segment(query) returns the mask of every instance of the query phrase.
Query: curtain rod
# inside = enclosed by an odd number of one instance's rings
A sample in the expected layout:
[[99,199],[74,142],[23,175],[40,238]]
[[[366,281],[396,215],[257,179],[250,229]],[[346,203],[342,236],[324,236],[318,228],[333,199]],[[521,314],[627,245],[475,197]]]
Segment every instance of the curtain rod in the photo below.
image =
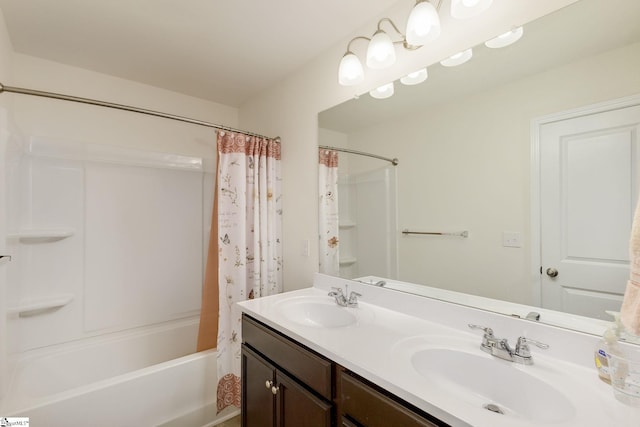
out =
[[[49,92],[9,86],[6,86],[0,83],[0,93],[5,92],[30,95],[69,101],[122,110],[144,114],[208,127],[224,131],[241,133],[262,138],[269,138],[262,135],[204,121],[157,111],[120,104],[73,96]],[[280,142],[280,137],[275,137],[275,141]]]
[[383,157],[378,155],[360,151],[343,148],[329,146],[319,145],[318,148],[321,149],[335,150],[336,151],[343,152],[360,155],[375,158],[382,160],[389,161],[392,165],[396,166],[400,163],[397,158],[390,159],[392,158]]

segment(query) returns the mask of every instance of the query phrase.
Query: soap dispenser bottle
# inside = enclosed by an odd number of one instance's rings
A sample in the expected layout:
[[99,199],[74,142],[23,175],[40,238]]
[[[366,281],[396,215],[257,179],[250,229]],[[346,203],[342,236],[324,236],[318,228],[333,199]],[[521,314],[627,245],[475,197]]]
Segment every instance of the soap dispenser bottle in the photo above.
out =
[[611,353],[617,353],[617,343],[621,329],[621,325],[618,313],[607,312],[615,317],[615,321],[611,325],[605,332],[596,345],[594,352],[594,362],[600,378],[607,383],[611,384],[611,380],[607,355]]

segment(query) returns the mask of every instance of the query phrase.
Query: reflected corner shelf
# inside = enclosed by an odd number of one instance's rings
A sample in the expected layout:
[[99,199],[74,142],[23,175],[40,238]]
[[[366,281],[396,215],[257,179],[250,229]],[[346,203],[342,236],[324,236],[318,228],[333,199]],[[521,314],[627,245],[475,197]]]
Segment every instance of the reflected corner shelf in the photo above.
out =
[[38,243],[55,242],[70,237],[75,234],[75,230],[70,228],[35,228],[31,229],[23,229],[16,233],[10,233],[6,238],[19,240],[22,243]]

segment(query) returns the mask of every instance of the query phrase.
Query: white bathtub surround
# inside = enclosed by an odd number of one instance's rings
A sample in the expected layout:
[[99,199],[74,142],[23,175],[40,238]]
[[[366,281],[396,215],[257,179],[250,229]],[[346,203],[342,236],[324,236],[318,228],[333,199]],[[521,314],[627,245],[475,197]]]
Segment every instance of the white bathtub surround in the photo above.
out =
[[16,372],[10,383],[10,391],[0,407],[3,416],[28,416],[32,425],[45,425],[49,427],[127,425],[157,425],[194,412],[202,412],[209,417],[196,427],[211,425],[223,420],[210,412],[203,412],[207,406],[216,406],[216,382],[209,379],[215,376],[217,356],[214,350],[193,354],[199,319],[192,319],[132,332],[127,332],[30,352],[19,360]]
[[[454,426],[493,427],[538,427],[550,421],[555,427],[576,427],[614,425],[618,427],[634,427],[640,424],[640,411],[616,401],[610,386],[599,380],[593,365],[593,348],[598,338],[594,336],[467,307],[328,276],[317,275],[313,288],[296,291],[239,304],[245,312],[347,368],[386,389],[419,408]],[[530,411],[527,417],[521,416],[514,409],[506,415],[495,414],[476,404],[467,392],[449,393],[447,381],[440,383],[430,382],[411,368],[413,350],[438,349],[450,350],[474,360],[479,359],[490,367],[494,363],[539,385],[541,390],[551,390],[562,398],[548,403],[556,406],[545,412]],[[287,318],[278,307],[284,300],[295,297],[332,299],[326,295],[332,286],[344,287],[347,283],[350,289],[363,295],[357,299],[364,312],[371,312],[373,316],[354,325],[330,328],[305,325]],[[482,332],[469,330],[468,323],[492,327],[496,336],[508,338],[513,346],[517,337],[522,336],[549,344],[549,349],[542,350],[532,346],[534,365],[526,366],[500,360],[481,351]],[[539,403],[535,394],[525,396],[531,403],[527,410]],[[510,393],[525,393],[524,389],[512,386]],[[568,404],[558,404],[562,399]]]
[[231,405],[241,407],[240,375],[241,315],[233,303],[282,292],[282,262],[281,233],[282,225],[281,192],[281,153],[279,140],[222,131],[217,132],[218,160],[215,205],[213,211],[214,218],[210,241],[201,312],[201,323],[198,338],[198,350],[216,347],[218,354],[218,412]]
[[0,400],[0,415],[27,415],[33,424],[52,426],[85,425],[147,425],[151,421],[157,424],[215,403],[216,351],[195,354],[204,257],[204,243],[208,238],[208,220],[202,213],[211,209],[213,180],[210,159],[171,152],[158,152],[64,139],[36,137],[21,140],[7,163],[8,231],[7,245],[14,257],[7,269],[8,280],[6,293],[8,366],[2,377],[4,392]]
[[15,257],[8,269],[7,307],[9,348],[12,355],[33,349],[194,316],[199,311],[203,270],[203,246],[207,233],[203,213],[208,204],[204,192],[210,175],[205,172],[204,159],[176,154],[153,152],[73,141],[31,138],[14,160],[8,185],[12,198],[10,207],[8,243]]

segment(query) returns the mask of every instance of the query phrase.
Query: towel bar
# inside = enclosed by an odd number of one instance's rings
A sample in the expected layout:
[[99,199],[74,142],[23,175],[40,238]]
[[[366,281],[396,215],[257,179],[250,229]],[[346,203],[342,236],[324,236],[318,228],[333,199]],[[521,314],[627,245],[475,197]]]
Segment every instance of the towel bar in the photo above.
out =
[[426,232],[414,231],[410,231],[407,229],[402,230],[402,234],[406,235],[410,234],[427,235],[433,235],[450,236],[454,236],[458,237],[467,238],[469,234],[469,232],[465,230],[466,231],[456,232]]

